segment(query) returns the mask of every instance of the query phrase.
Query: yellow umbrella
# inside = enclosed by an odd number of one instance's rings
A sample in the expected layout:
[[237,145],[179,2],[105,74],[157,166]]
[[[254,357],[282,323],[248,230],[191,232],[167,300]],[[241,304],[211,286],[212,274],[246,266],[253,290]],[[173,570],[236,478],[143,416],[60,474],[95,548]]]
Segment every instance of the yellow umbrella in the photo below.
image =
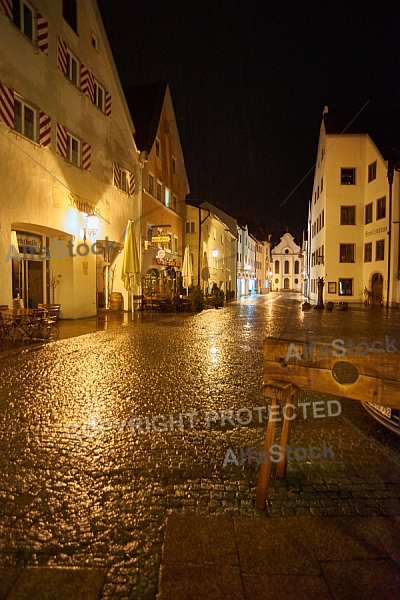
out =
[[185,248],[184,257],[182,268],[183,286],[187,291],[188,295],[188,289],[192,282],[192,267],[189,250],[189,245],[187,244]]
[[[121,278],[124,283],[125,289],[133,294],[135,285],[140,286],[140,266],[139,255],[132,225],[132,221],[128,221],[128,224],[125,237],[124,250],[122,269]],[[132,299],[132,315],[133,313],[133,296]]]

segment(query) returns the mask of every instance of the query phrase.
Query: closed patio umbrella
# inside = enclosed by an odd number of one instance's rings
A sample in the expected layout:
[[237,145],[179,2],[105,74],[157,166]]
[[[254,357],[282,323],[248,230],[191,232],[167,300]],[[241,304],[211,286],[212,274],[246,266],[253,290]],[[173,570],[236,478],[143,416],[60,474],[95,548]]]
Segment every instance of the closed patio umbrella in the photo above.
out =
[[126,290],[131,292],[132,308],[132,315],[134,310],[133,295],[135,285],[140,286],[140,266],[139,255],[132,225],[132,221],[128,221],[128,224],[125,237],[124,250],[122,269],[121,278],[124,283],[124,286]]
[[186,288],[188,295],[188,289],[192,282],[192,267],[189,250],[189,245],[187,244],[185,248],[184,258],[183,263],[182,269],[183,287]]

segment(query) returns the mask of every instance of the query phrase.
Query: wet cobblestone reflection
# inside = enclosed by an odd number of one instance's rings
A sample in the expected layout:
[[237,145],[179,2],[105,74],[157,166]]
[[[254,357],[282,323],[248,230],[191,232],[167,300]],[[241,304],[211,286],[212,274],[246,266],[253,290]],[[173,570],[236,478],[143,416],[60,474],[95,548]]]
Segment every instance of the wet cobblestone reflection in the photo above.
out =
[[[132,323],[124,327],[54,343],[40,349],[0,358],[1,387],[0,404],[0,527],[1,565],[94,566],[108,568],[103,598],[155,599],[166,515],[177,511],[193,515],[244,515],[259,518],[298,515],[400,515],[400,439],[380,426],[356,401],[341,400],[342,413],[334,418],[293,420],[291,444],[295,448],[325,443],[333,445],[335,457],[290,462],[286,480],[272,481],[266,514],[258,511],[253,506],[259,466],[255,464],[222,466],[228,448],[263,448],[266,424],[255,418],[247,425],[214,423],[208,428],[203,416],[208,411],[237,410],[266,405],[261,394],[262,370],[262,341],[267,335],[287,339],[325,341],[349,336],[356,342],[383,339],[386,334],[400,341],[399,313],[354,308],[344,313],[321,311],[301,312],[301,298],[276,294],[270,298],[259,296],[217,311],[208,310],[196,315],[168,315]],[[72,439],[67,428],[73,423],[122,422],[136,416],[176,415],[195,412],[203,417],[195,420],[194,427],[170,428],[162,432],[127,428],[123,436],[116,426],[97,435]],[[298,396],[306,402],[334,400],[333,396],[302,393]]]

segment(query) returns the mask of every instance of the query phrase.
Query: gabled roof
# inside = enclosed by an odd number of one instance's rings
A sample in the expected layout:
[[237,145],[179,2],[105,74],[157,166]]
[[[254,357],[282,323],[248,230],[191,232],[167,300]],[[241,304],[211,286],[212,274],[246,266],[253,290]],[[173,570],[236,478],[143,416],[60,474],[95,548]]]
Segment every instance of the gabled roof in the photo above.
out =
[[326,133],[335,135],[348,134],[368,134],[375,144],[385,160],[392,159],[397,159],[396,152],[400,150],[400,110],[396,109],[391,109],[383,110],[366,108],[357,115],[357,111],[334,111],[323,114],[323,120]]
[[167,81],[161,81],[141,86],[137,86],[124,90],[128,106],[130,110],[136,131],[134,136],[138,150],[150,153],[156,137],[162,109],[167,89]]

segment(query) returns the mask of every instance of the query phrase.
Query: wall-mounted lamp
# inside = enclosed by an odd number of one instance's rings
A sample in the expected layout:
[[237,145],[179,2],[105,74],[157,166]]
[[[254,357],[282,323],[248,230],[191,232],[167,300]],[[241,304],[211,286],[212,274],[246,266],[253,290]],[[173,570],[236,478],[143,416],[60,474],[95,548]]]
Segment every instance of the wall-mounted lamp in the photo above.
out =
[[211,253],[212,255],[212,257],[217,258],[218,256],[218,249],[213,249]]
[[93,214],[89,214],[91,215],[87,215],[87,228],[83,228],[84,234],[83,239],[85,243],[88,235],[90,237],[92,236],[96,236],[98,229],[99,220],[98,217]]

